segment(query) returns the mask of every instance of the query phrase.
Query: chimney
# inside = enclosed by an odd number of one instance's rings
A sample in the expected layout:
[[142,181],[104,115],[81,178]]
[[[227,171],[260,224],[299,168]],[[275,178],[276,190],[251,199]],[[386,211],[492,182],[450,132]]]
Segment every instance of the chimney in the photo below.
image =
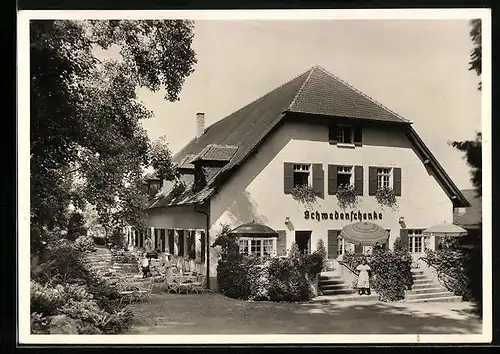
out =
[[203,113],[197,113],[196,116],[196,122],[197,134],[197,138],[199,138],[203,135],[205,128],[205,120],[204,118],[205,114]]

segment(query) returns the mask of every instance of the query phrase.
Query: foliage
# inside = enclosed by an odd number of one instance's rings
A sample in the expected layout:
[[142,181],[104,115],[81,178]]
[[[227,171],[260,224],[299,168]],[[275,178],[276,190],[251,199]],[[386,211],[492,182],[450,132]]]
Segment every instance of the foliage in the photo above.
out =
[[384,187],[378,189],[375,196],[376,202],[383,207],[385,206],[390,208],[394,210],[397,206],[397,202],[395,193],[393,189],[388,187]]
[[479,242],[469,245],[463,245],[455,238],[450,237],[442,240],[441,245],[437,250],[426,250],[426,256],[421,258],[428,264],[436,270],[439,279],[445,287],[456,295],[461,296],[466,301],[474,300],[481,304],[480,286],[478,280],[481,279],[481,270],[480,247]]
[[[30,22],[31,123],[30,127],[31,223],[50,229],[66,227],[66,208],[71,203],[80,210],[87,202],[95,206],[100,222],[108,231],[126,222],[132,225],[141,221],[145,197],[139,188],[142,182],[142,170],[151,165],[158,174],[170,178],[172,174],[171,157],[164,141],[150,142],[140,121],[153,116],[137,98],[137,88],[145,88],[154,91],[165,89],[165,98],[171,101],[177,100],[185,78],[192,73],[196,58],[191,46],[193,38],[193,22],[177,20],[101,20],[97,21],[39,20]],[[119,50],[119,56],[114,58],[99,54],[110,48]]]
[[317,242],[316,251],[313,253],[316,253],[322,257],[323,263],[326,262],[327,258],[327,251],[323,240],[321,239],[320,238]]
[[[470,21],[471,31],[470,29],[470,34],[474,47],[470,55],[469,70],[474,70],[479,77],[482,73],[482,32],[482,24],[480,19],[474,19]],[[479,82],[478,89],[481,90],[481,82]]]
[[219,260],[217,268],[217,275],[220,292],[228,297],[249,300],[296,301],[304,301],[312,298],[310,278],[308,274],[312,275],[321,270],[322,264],[322,256],[317,253],[305,256],[295,251],[290,257],[282,258],[275,257],[264,261],[260,258],[252,255],[241,255],[235,252],[227,255]]
[[[471,170],[471,181],[478,196],[482,196],[482,136],[480,132],[477,132],[474,140],[458,141],[454,141],[450,143],[452,146],[465,153],[465,158]],[[482,24],[480,19],[474,19],[469,22],[471,27],[470,36],[474,46],[470,55],[469,70],[474,70],[479,78],[482,73]],[[477,86],[480,91],[482,87],[481,80]]]
[[239,253],[238,245],[235,237],[229,235],[229,233],[232,229],[229,224],[221,224],[221,228],[216,237],[214,242],[211,247],[220,247],[220,253],[223,257],[229,254],[234,253]]
[[413,278],[411,270],[412,259],[407,250],[397,251],[393,251],[380,247],[376,247],[373,252],[369,264],[373,273],[372,285],[374,290],[378,293],[380,301],[397,301],[405,299],[405,290],[411,290],[413,283]]
[[220,292],[226,296],[233,298],[244,299],[249,299],[252,294],[251,291],[252,290],[250,278],[250,274],[254,274],[255,269],[252,267],[256,261],[255,257],[229,253],[226,257],[222,257],[219,261],[217,267],[217,279]]
[[275,301],[300,302],[309,300],[312,296],[311,289],[311,284],[306,274],[305,267],[300,256],[298,257],[276,258],[271,258],[269,266],[269,288],[268,292],[270,300]]
[[85,226],[85,222],[83,214],[79,212],[73,212],[70,216],[68,221],[66,238],[73,241],[77,239],[78,237],[83,236],[87,234],[87,230]]
[[457,149],[465,153],[465,157],[467,164],[471,169],[470,173],[471,175],[471,182],[475,189],[477,195],[480,196],[482,195],[482,137],[481,133],[477,133],[474,140],[462,141],[454,141],[450,144]]
[[30,318],[30,323],[31,333],[34,334],[48,334],[49,332],[49,322],[47,318],[41,314],[40,313],[32,312]]
[[84,235],[85,236],[81,236],[75,240],[74,245],[75,248],[82,252],[92,252],[96,251],[96,249],[94,240],[95,239],[90,236]]
[[112,243],[114,247],[119,249],[123,249],[125,245],[125,236],[121,229],[114,229],[108,239],[108,242]]
[[370,258],[362,254],[347,251],[343,254],[342,259],[342,263],[345,263],[350,269],[355,270],[357,266],[361,264],[363,260],[364,259],[368,259]]
[[355,190],[355,186],[350,184],[345,184],[338,186],[336,194],[338,202],[339,207],[343,210],[350,208],[354,208],[358,206],[359,200],[358,196]]
[[300,203],[307,205],[313,204],[316,200],[316,193],[311,185],[298,185],[291,189],[291,194],[293,198],[294,199]]
[[[67,240],[62,239],[50,242],[43,253],[32,258],[31,267],[31,311],[41,315],[33,319],[34,323],[32,327],[34,331],[40,330],[40,316],[45,317],[60,315],[68,316],[69,320],[76,321],[79,333],[113,333],[119,328],[124,331],[126,326],[130,325],[129,314],[123,311],[119,303],[119,295],[117,289],[109,284],[106,280],[87,268],[82,248]],[[77,280],[80,285],[70,283]]]

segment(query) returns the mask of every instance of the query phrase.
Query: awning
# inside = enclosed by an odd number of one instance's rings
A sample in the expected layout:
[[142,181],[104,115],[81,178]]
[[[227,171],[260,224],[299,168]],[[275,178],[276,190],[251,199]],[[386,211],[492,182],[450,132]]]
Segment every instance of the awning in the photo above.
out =
[[278,237],[278,232],[267,226],[253,221],[252,222],[241,225],[230,231],[229,234],[230,235],[238,237]]
[[436,236],[445,236],[454,237],[463,236],[467,235],[467,230],[457,225],[448,223],[442,223],[444,224],[440,224],[432,226],[423,231],[423,234],[427,235]]
[[377,243],[384,243],[388,241],[388,234],[385,229],[378,225],[370,222],[358,222],[345,226],[341,231],[340,236],[346,241],[352,243],[356,245],[371,246],[375,245]]

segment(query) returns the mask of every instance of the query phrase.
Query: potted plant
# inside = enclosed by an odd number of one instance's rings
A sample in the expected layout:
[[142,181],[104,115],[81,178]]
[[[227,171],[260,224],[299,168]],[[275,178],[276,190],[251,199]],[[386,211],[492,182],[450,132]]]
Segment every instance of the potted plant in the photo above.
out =
[[393,189],[388,187],[382,187],[377,190],[375,197],[377,202],[383,207],[388,207],[394,210],[396,208],[397,204],[396,195]]
[[339,207],[343,210],[349,207],[353,208],[357,207],[359,201],[354,185],[348,184],[343,184],[338,187],[336,195],[337,197]]
[[291,194],[294,199],[300,203],[307,205],[313,204],[316,200],[316,194],[312,186],[308,185],[299,185],[295,187],[291,190]]

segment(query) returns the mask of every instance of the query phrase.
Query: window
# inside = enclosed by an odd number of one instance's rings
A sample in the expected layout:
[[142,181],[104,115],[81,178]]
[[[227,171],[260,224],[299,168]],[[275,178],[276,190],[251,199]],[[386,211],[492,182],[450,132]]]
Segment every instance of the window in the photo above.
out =
[[390,183],[391,169],[389,168],[377,168],[377,188],[380,189],[384,188],[388,188],[390,187]]
[[256,255],[262,257],[268,257],[275,254],[275,239],[265,238],[241,238],[238,240],[239,252],[240,254],[251,255]]
[[249,254],[249,250],[248,246],[249,240],[247,239],[239,239],[238,241],[239,249],[239,253],[242,254],[248,255]]
[[343,238],[339,236],[338,238],[337,247],[337,255],[339,256],[344,254],[344,240]]
[[339,143],[343,143],[352,144],[354,141],[354,136],[352,127],[346,126],[338,126],[337,129],[337,140]]
[[343,185],[349,185],[353,184],[352,181],[352,177],[353,175],[352,170],[352,166],[337,166],[337,188],[338,188]]
[[425,252],[425,250],[429,248],[429,237],[423,235],[423,229],[408,229],[408,240],[409,244],[408,247],[410,252],[413,253],[421,253]]
[[310,164],[295,164],[294,166],[294,170],[293,179],[294,187],[306,185],[310,185],[311,174],[310,171]]

